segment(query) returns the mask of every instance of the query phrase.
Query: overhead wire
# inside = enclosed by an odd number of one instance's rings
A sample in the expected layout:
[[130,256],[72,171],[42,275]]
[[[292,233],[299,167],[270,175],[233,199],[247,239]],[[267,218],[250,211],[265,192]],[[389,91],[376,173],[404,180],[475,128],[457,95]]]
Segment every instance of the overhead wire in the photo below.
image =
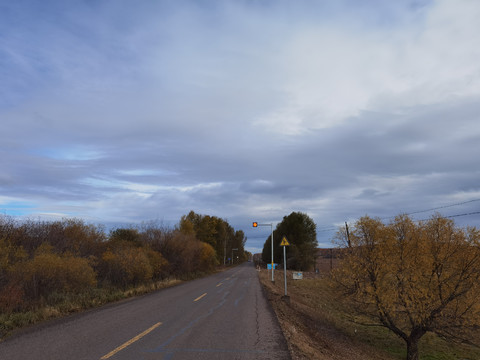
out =
[[[480,199],[473,199],[461,202],[432,208],[410,212],[405,214],[406,216],[413,215],[433,211],[463,205],[474,202],[480,201]],[[444,216],[446,218],[451,218],[467,216],[480,214],[480,211],[471,212],[459,214]],[[317,234],[319,232],[327,232],[331,231],[338,230],[339,227],[335,227],[326,225],[317,230]],[[393,216],[389,216],[380,218],[381,219],[388,219],[393,218],[397,215]],[[428,219],[418,220],[419,221],[424,221]]]
[[[458,203],[447,205],[437,207],[424,210],[415,211],[413,212],[407,213],[404,215],[412,215],[427,212],[443,209],[461,205],[478,201],[480,201],[480,199],[473,199],[471,200],[470,200]],[[383,217],[382,219],[392,218],[396,216],[389,216],[387,217]],[[458,215],[461,216],[462,216],[462,214]]]

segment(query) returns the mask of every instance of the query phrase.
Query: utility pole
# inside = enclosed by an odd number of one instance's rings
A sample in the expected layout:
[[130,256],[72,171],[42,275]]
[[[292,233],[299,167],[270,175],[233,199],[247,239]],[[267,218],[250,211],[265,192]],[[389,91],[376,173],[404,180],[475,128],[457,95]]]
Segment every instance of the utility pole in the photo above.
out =
[[225,233],[224,240],[224,259],[223,264],[225,267],[226,263],[226,235]]
[[349,235],[349,231],[347,222],[345,221],[346,234],[348,247],[351,248],[351,244]]

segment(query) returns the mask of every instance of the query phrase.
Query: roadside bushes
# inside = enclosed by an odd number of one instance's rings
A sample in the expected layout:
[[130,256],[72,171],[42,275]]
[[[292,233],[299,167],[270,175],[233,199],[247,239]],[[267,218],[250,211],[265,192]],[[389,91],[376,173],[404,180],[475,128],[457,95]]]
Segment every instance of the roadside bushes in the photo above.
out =
[[25,303],[23,286],[20,282],[11,281],[0,289],[0,313],[10,313],[14,311],[21,310]]
[[142,285],[154,284],[168,278],[186,278],[213,271],[218,263],[216,253],[212,246],[197,239],[194,234],[187,235],[176,229],[165,228],[155,223],[147,223],[135,228],[116,228],[107,235],[102,227],[86,224],[82,220],[72,219],[50,222],[28,220],[21,222],[7,216],[0,216],[0,312],[7,313],[29,310],[45,305],[52,306],[61,302],[70,301],[96,293],[100,289],[115,292]]
[[153,274],[153,270],[148,258],[142,248],[121,248],[113,251],[107,250],[102,256],[102,261],[104,265],[105,279],[111,284],[125,289],[129,286],[135,286],[148,281],[152,280]]
[[49,295],[54,292],[79,293],[97,285],[96,275],[93,269],[89,264],[87,259],[76,257],[70,254],[54,254],[51,246],[47,244],[43,244],[36,252],[33,258],[23,262],[18,263],[11,269],[12,280],[14,284],[22,284],[23,293],[26,300],[32,302],[36,302],[47,299]]
[[168,262],[169,273],[175,276],[180,277],[196,272],[205,273],[213,270],[218,263],[215,251],[211,245],[198,240],[192,235],[186,235],[179,231],[174,231],[157,244],[157,247]]
[[199,265],[199,269],[201,269],[201,271],[206,271],[204,272],[212,271],[218,263],[216,259],[215,251],[212,246],[206,243],[201,243],[200,258]]

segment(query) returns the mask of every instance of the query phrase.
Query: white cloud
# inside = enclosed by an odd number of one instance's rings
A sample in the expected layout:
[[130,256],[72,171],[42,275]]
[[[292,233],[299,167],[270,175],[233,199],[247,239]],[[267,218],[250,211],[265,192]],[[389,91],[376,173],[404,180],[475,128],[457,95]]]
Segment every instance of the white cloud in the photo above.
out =
[[480,95],[480,24],[477,20],[480,13],[479,7],[472,1],[457,2],[443,1],[434,3],[430,9],[415,17],[416,22],[409,28],[397,26],[380,28],[349,26],[344,21],[297,28],[286,40],[280,57],[284,63],[281,73],[282,91],[287,92],[289,101],[261,118],[261,122],[270,129],[289,135],[302,134],[307,129],[321,129],[339,125],[348,118],[357,116],[363,111],[391,111],[421,105],[435,104],[460,97]]

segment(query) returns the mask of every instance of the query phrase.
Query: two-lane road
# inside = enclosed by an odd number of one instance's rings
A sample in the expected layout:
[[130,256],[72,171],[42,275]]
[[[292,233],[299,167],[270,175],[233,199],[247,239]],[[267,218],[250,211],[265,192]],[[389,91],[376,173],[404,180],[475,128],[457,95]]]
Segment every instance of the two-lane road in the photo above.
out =
[[275,317],[268,304],[254,268],[250,263],[212,276],[187,283],[136,299],[71,317],[8,339],[0,345],[0,359],[74,360],[79,359],[97,360],[144,359],[197,359],[273,359],[277,360],[290,359],[285,340]]

